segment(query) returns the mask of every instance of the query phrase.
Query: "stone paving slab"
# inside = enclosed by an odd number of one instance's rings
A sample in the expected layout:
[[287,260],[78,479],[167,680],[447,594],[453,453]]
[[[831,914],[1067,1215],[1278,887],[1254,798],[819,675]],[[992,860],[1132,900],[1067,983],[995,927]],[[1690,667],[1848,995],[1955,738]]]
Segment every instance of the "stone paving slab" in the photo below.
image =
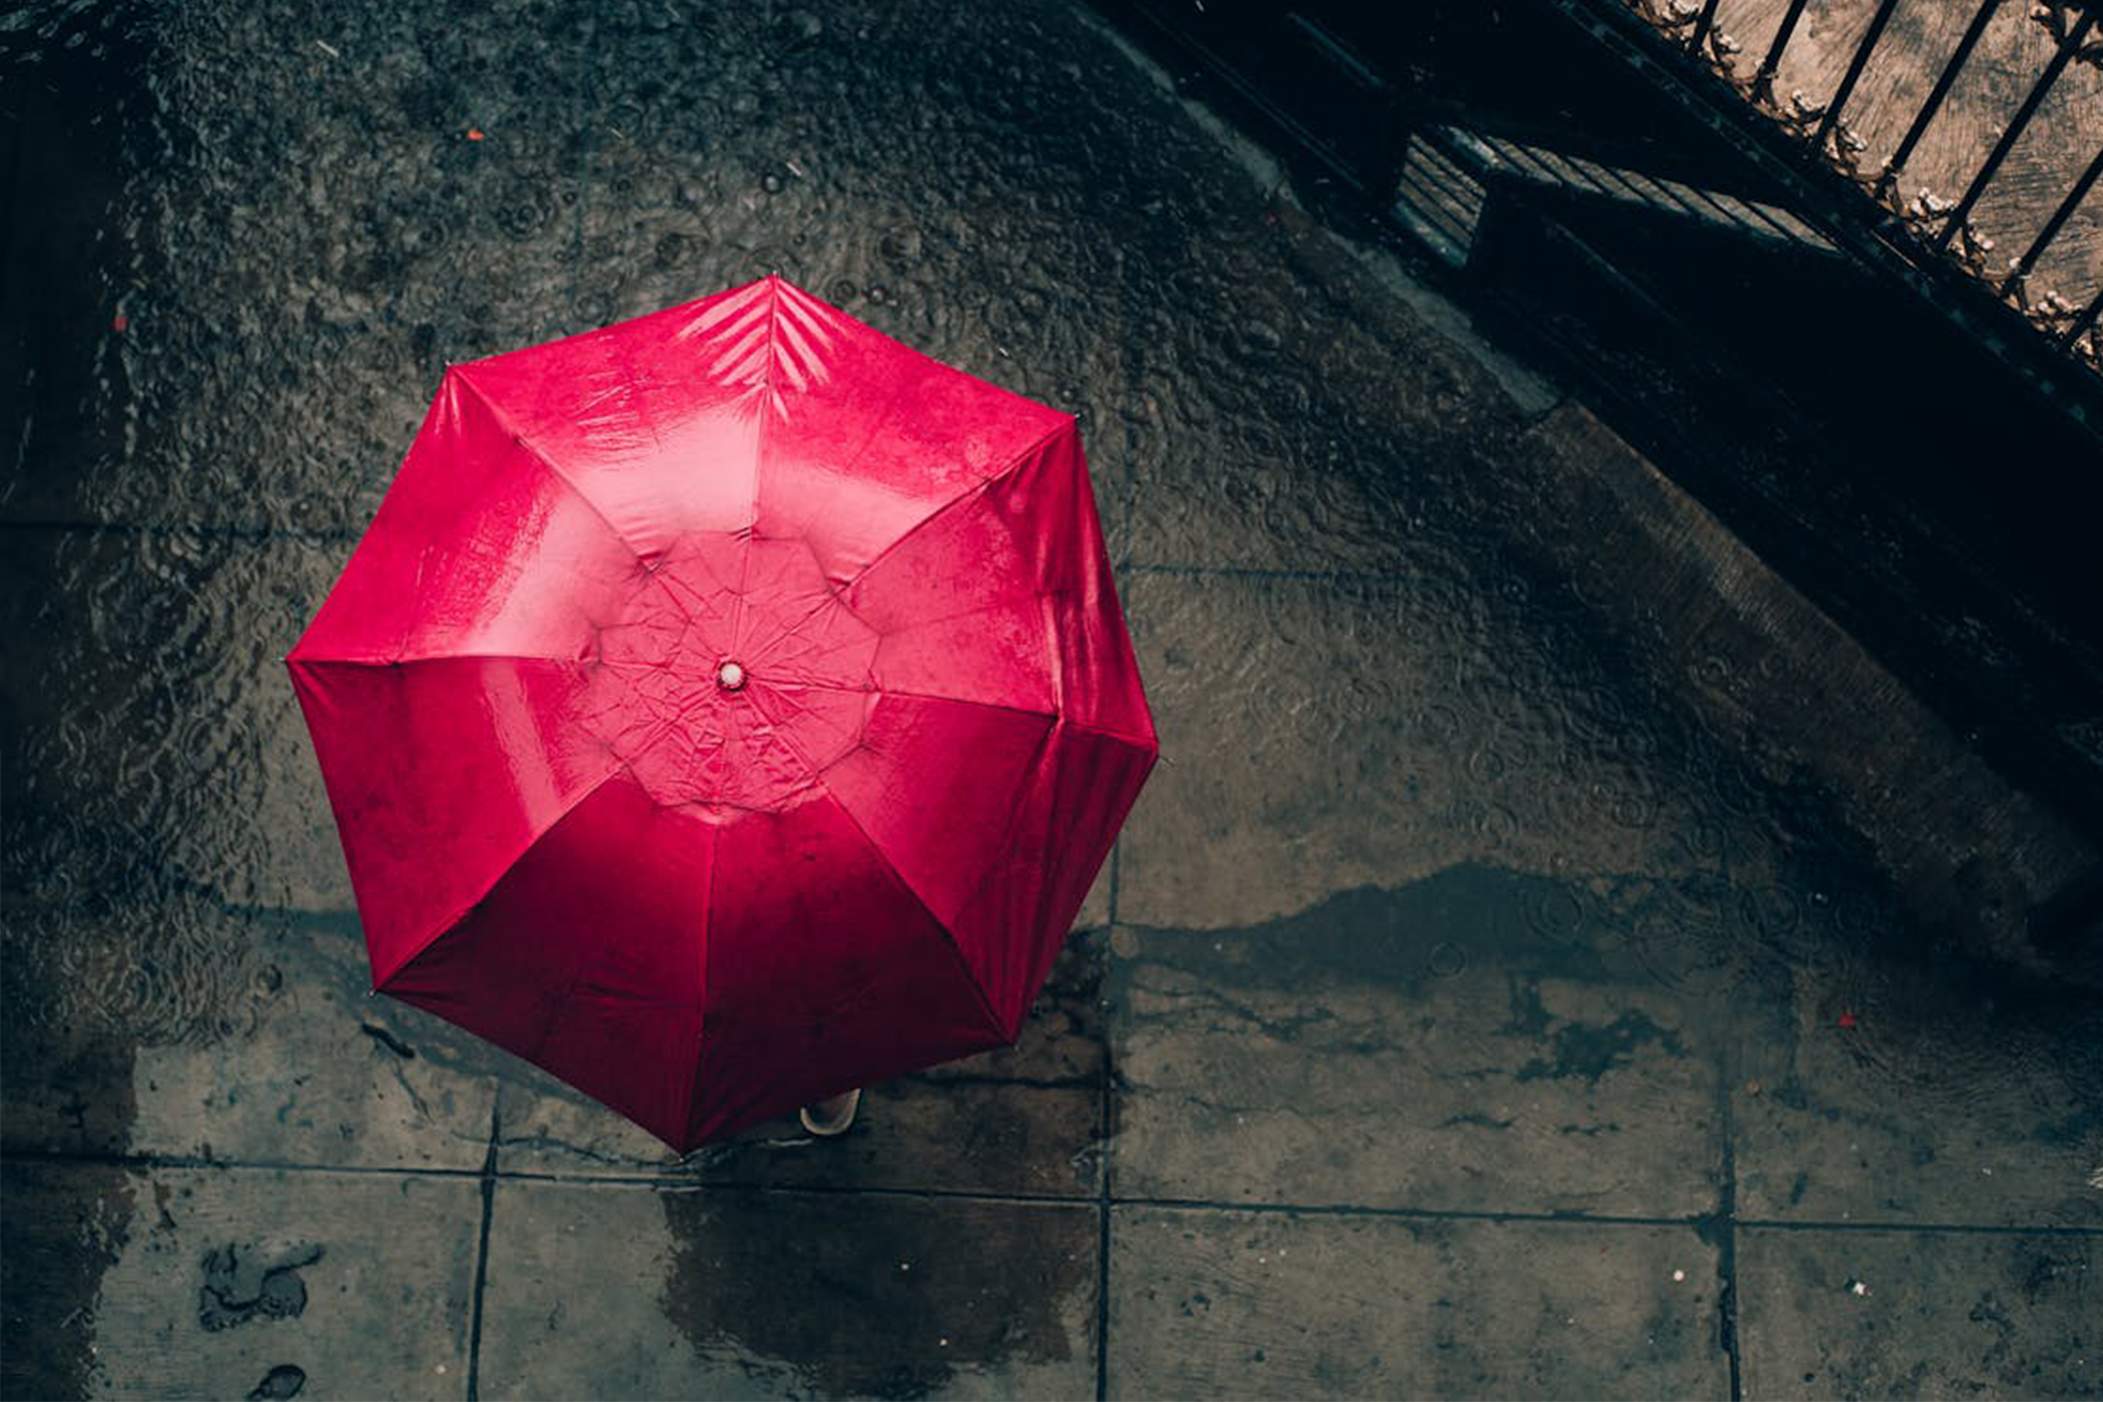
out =
[[[184,912],[164,905],[103,935],[65,927],[45,934],[80,949],[120,943],[148,994],[181,1008],[201,1001],[216,1009],[212,1026],[168,1029],[155,1038],[128,1024],[126,1003],[92,1002],[31,1022],[22,1008],[0,1042],[6,1048],[6,1113],[0,1139],[7,1151],[150,1155],[255,1164],[478,1169],[486,1156],[496,1093],[495,1052],[467,1035],[389,999],[369,997],[364,945],[353,918],[200,919],[171,929]],[[218,988],[210,976],[230,967],[246,976],[241,987]]]
[[640,1129],[524,1062],[504,1057],[499,1168],[507,1173],[629,1177],[646,1174],[712,1182],[841,1188],[927,1189],[1093,1198],[1101,1140],[1103,1039],[1100,999],[1103,931],[1077,933],[1060,958],[1016,1045],[868,1088],[854,1128],[836,1140],[815,1140],[791,1117],[769,1121],[682,1159]]
[[1793,999],[1776,1036],[1748,1041],[1736,1058],[1733,1104],[1740,1211],[1751,1219],[2103,1227],[2103,1007],[2083,991],[2002,969],[1953,970],[1842,946],[1833,957],[1792,970]]
[[1113,1222],[1107,1382],[1111,1397],[1728,1397],[1731,1383],[1719,1327],[1719,1256],[1693,1229],[1273,1213],[1254,1214],[1120,1207]]
[[[1395,575],[1380,580],[1138,572],[1126,585],[1126,605],[1165,756],[1132,814],[1122,850],[1119,920],[1154,927],[1235,928],[1304,909],[1360,885],[1397,887],[1469,860],[1556,877],[1635,875],[1663,879],[1716,871],[1721,832],[1748,826],[1729,811],[1716,756],[1685,753],[1697,743],[1680,717],[1641,711],[1601,658],[1583,656],[1568,627],[1567,601],[1529,600],[1524,620],[1450,543],[1425,541],[1415,559],[1405,549]],[[1738,858],[1736,880],[1762,880],[1765,855],[1754,845]]]
[[1590,949],[1554,946],[1529,921],[1560,913],[1565,892],[1554,883],[1481,869],[1457,869],[1393,893],[1366,889],[1330,900],[1303,915],[1242,931],[1197,933],[1119,928],[1114,946],[1114,1057],[1119,1083],[1112,1179],[1118,1196],[1486,1211],[1530,1211],[1689,1217],[1715,1210],[1723,1151],[1717,1070],[1695,1007],[1635,969],[1616,972]]
[[2103,1325],[2098,1325],[2097,1274],[2103,1267],[2103,1236],[1884,1231],[1753,1230],[1740,1230],[1737,1249],[1744,1390],[1747,1397],[1859,1398],[1985,1396],[2088,1397],[2103,1392]]
[[[176,1169],[125,1170],[103,1166],[11,1161],[5,1166],[10,1396],[287,1396],[296,1369],[303,1396],[454,1398],[465,1396],[473,1283],[481,1217],[480,1186],[471,1178]],[[25,1351],[14,1345],[18,1324],[31,1326],[46,1347]]]
[[1093,1206],[724,1189],[679,1190],[502,1180],[495,1197],[479,1378],[484,1397],[679,1396],[738,1397],[839,1396],[1082,1397],[1094,1390],[1098,1214]]

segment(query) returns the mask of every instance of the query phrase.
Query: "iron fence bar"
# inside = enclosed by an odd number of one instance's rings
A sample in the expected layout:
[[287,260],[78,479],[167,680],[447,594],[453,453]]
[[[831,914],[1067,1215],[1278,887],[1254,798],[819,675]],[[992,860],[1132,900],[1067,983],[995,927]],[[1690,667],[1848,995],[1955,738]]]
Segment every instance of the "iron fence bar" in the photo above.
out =
[[1753,89],[1755,96],[1764,96],[1771,99],[1773,82],[1778,70],[1780,60],[1808,3],[1808,0],[1790,0],[1789,6],[1754,80]]
[[1841,111],[1866,68],[1867,63],[1897,5],[1898,0],[1881,0],[1864,37],[1857,48],[1839,86],[1829,101],[1815,135],[1815,142],[1821,149],[1836,127]]
[[1955,81],[2003,0],[1983,0],[1981,5],[1915,118],[1879,177],[1879,189],[1888,189],[1896,180],[1945,100]]
[[[1905,236],[1895,219],[1878,219],[1860,207],[1861,185],[1831,168],[1831,163],[1719,80],[1712,66],[1685,54],[1623,0],[1539,0],[1628,67],[1660,78],[1662,90],[1699,124],[1726,140],[1755,172],[1812,210],[1816,228],[1831,244],[1877,274],[1888,286],[1908,288],[2028,386],[2034,407],[2060,413],[2098,445],[2103,445],[2103,378],[2079,353],[2069,353],[2070,335],[2060,342],[1995,293],[1994,287],[1944,258],[1927,258],[1919,240]],[[1980,0],[1966,36],[1948,62],[1922,118],[1931,118],[2002,0]],[[1928,122],[1917,118],[1911,138],[1916,143]],[[1876,185],[1881,196],[1892,166]]]
[[2103,148],[2095,156],[2028,248],[2015,263],[2000,290],[2004,297],[2013,291],[2030,273],[2037,262],[2051,245],[2073,213],[2103,174]]
[[2103,314],[2103,290],[2099,290],[2067,330],[2061,334],[2057,342],[2060,349],[2071,351],[2074,342],[2085,332],[2097,323],[2099,314]]
[[1721,0],[1705,0],[1687,45],[1689,50],[1698,53],[1713,27],[1715,17]]
[[1959,228],[1963,227],[1970,213],[2005,159],[2034,117],[2044,99],[2072,60],[2096,22],[2096,12],[2088,10],[2062,41],[2047,67],[2003,132],[1956,208],[1952,212],[1932,242],[1932,247],[1939,252],[1946,248]]

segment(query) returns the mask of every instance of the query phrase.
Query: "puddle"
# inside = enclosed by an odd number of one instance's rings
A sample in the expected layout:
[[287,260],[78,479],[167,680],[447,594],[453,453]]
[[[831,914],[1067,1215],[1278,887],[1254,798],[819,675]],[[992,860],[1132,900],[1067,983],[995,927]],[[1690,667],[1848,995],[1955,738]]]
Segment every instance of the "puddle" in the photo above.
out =
[[[103,1165],[46,1166],[11,1163],[5,1169],[7,1211],[0,1214],[0,1251],[8,1262],[6,1313],[10,1345],[0,1356],[0,1391],[11,1397],[59,1398],[93,1396],[98,1378],[94,1345],[100,1282],[129,1241],[138,1183],[125,1169]],[[68,1249],[51,1249],[62,1238]]]
[[1046,1207],[893,1197],[864,1200],[813,1194],[702,1191],[660,1194],[676,1253],[660,1300],[666,1315],[705,1357],[732,1357],[750,1374],[782,1373],[817,1395],[909,1399],[934,1395],[964,1373],[1000,1375],[1005,1364],[1054,1365],[1085,1354],[1094,1307],[1096,1219],[1092,1206]]

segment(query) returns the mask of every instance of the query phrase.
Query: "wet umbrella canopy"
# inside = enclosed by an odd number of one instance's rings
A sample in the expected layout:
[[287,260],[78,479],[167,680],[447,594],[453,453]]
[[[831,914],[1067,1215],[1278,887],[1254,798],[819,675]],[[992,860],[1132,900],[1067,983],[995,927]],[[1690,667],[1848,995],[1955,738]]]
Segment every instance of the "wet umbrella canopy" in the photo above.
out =
[[313,736],[363,917],[375,986],[524,1056],[684,1149],[831,1092],[1012,1041],[1158,750],[1113,586],[1074,420],[925,358],[781,280],[774,278],[571,339],[452,367],[376,519],[288,663]]

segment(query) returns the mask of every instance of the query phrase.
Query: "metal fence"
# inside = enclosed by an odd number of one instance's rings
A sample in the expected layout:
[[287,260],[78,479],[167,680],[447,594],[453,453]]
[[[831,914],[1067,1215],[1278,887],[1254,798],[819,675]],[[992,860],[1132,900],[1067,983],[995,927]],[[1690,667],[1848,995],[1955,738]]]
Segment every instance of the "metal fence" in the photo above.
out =
[[[2054,286],[2040,286],[2039,271],[2063,243],[2103,173],[2103,83],[2069,97],[2069,69],[2090,68],[2103,77],[2103,0],[1981,0],[1947,53],[1919,43],[1896,55],[1892,22],[1901,0],[1823,1],[1814,12],[1810,0],[1624,0],[1665,38],[1698,60],[1799,142],[1805,152],[1858,186],[1880,209],[1883,235],[1911,259],[1954,261],[2018,311],[2056,347],[2096,372],[2103,369],[2103,236],[2085,226],[2103,226],[2103,210],[2081,217],[2091,256],[2058,259]],[[1904,115],[1903,133],[1881,160],[1865,156],[1872,142],[1850,122],[1851,108],[1875,63],[1914,65],[1889,91],[1882,116]],[[2022,172],[2023,238],[2011,257],[1977,221],[1981,205],[2009,173],[2009,157],[2027,137],[2036,156]],[[1840,69],[1837,83],[1820,95],[1777,91],[1793,46],[1803,47],[1807,10],[1823,25],[1821,65]],[[1940,194],[1922,184],[1908,198],[1909,170],[1933,132],[1942,140],[1945,172],[1958,160],[1972,162],[1968,179]],[[1779,17],[1757,63],[1726,26],[1737,21],[1762,29],[1778,8]],[[1949,121],[1949,101],[1962,83],[1976,102],[1991,101],[2000,107],[1967,124]],[[2074,102],[2098,121],[2039,122],[2056,91],[2062,118]],[[1981,78],[1981,45],[1999,19],[1999,45],[1987,78]],[[1851,48],[1831,45],[1831,35],[1861,20],[1849,7],[1868,15]],[[2035,25],[2050,42],[2017,44],[2010,39],[2011,25]],[[1917,41],[1924,27],[1916,21],[1909,33]]]

